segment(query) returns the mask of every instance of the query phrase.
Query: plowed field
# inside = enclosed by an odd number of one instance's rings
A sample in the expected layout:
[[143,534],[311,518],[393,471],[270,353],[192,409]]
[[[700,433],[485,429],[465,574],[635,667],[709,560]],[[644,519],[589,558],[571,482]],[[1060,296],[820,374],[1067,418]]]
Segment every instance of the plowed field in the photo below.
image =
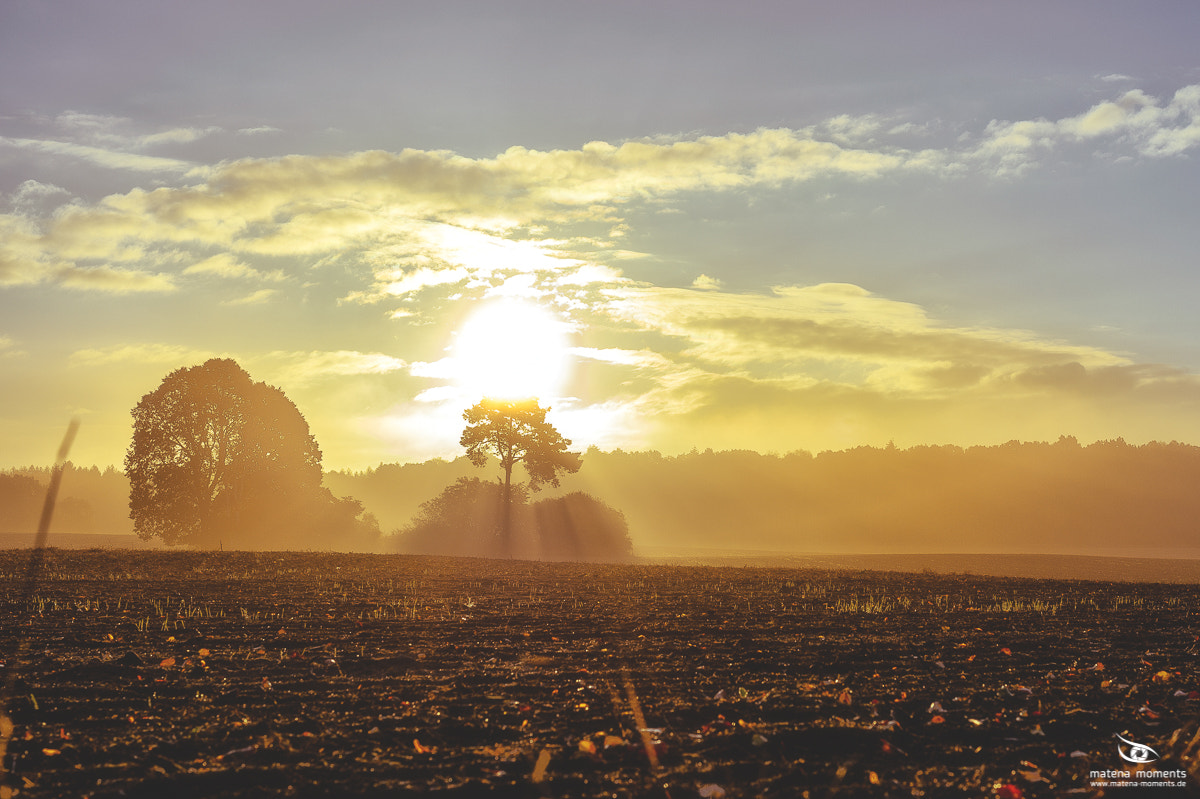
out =
[[[1105,770],[1200,770],[1186,746],[1200,717],[1200,598],[1192,585],[1026,580],[974,576],[778,569],[540,563],[375,555],[48,550],[33,598],[22,603],[19,591],[29,552],[0,551],[3,673],[17,672],[8,711],[14,723],[4,760],[8,787],[21,797],[163,797],[366,796],[619,797],[964,796],[1039,797],[1102,794]],[[1153,750],[1154,759],[1135,765],[1117,735]],[[1190,789],[1154,786],[1152,796],[1178,795]]]

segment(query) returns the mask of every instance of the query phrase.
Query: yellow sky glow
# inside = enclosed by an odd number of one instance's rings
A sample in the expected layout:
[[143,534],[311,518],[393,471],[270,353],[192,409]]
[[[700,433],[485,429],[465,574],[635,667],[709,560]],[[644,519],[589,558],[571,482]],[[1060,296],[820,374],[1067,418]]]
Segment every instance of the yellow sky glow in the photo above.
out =
[[[940,147],[886,143],[889,126],[877,118],[839,117],[822,126],[590,143],[570,149],[509,148],[489,158],[417,149],[234,159],[196,167],[170,185],[127,188],[87,201],[45,184],[24,186],[22,195],[59,203],[38,216],[15,200],[0,210],[0,286],[11,305],[0,333],[0,358],[12,386],[0,429],[15,464],[40,460],[40,439],[72,414],[81,414],[80,462],[119,463],[129,439],[129,410],[170,372],[216,355],[236,358],[255,378],[279,386],[306,415],[332,469],[460,454],[461,411],[482,396],[541,399],[577,447],[819,449],[883,443],[993,443],[1009,439],[1104,438],[1200,440],[1200,374],[1137,352],[1138,338],[1099,332],[1109,318],[1036,321],[1018,304],[978,317],[955,306],[1008,286],[1009,268],[1035,274],[1039,243],[961,249],[939,262],[926,251],[955,232],[953,225],[910,246],[903,268],[920,271],[920,279],[893,283],[892,251],[859,248],[857,238],[904,241],[898,186],[971,189],[982,181],[999,195],[1047,154],[1098,141],[1142,159],[1166,158],[1200,140],[1200,86],[1188,86],[1166,100],[1131,91],[1055,119],[996,121]],[[1084,300],[1101,286],[1089,263],[1072,273],[1072,295]],[[824,250],[789,232],[802,223],[825,237]],[[982,289],[953,295],[969,268]],[[52,306],[62,322],[48,328],[37,315]],[[882,200],[856,203],[840,199],[876,190]],[[773,243],[752,231],[736,231],[774,224]],[[877,262],[871,274],[854,262],[860,256]]]
[[547,402],[560,396],[567,380],[569,367],[569,326],[541,306],[517,300],[503,299],[484,303],[468,317],[454,334],[448,355],[440,361],[427,367],[426,374],[447,378],[468,398],[521,399],[531,397]]

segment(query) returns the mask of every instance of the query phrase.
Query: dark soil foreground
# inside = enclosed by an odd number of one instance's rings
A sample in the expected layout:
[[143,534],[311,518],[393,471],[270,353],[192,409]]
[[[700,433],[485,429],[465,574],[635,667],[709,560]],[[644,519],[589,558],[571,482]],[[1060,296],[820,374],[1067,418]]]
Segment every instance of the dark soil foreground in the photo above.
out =
[[1146,770],[1200,774],[1200,762],[1189,748],[1200,714],[1200,598],[1191,585],[1039,581],[948,575],[775,569],[561,564],[367,555],[49,550],[33,600],[18,602],[28,551],[0,551],[4,673],[20,669],[8,710],[15,724],[4,760],[10,792],[19,797],[137,797],[388,796],[593,797],[990,796],[1133,795],[1137,790],[1104,788],[1101,773],[1126,769],[1144,796],[1194,795],[1189,788],[1163,788]]

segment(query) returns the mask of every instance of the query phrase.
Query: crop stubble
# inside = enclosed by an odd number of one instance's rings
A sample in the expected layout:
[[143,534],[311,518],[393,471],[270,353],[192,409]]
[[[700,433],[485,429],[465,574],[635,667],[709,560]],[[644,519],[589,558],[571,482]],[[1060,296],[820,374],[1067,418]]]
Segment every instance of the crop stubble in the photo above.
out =
[[[1050,796],[1094,793],[1088,771],[1121,768],[1114,732],[1157,748],[1162,768],[1189,765],[1171,733],[1194,731],[1200,703],[1196,670],[1200,641],[1195,586],[1007,579],[974,576],[778,569],[578,564],[314,553],[47,551],[40,587],[29,606],[20,607],[13,588],[4,589],[2,652],[12,653],[20,636],[30,643],[10,712],[16,724],[7,764],[19,796],[157,797],[394,796],[440,791],[449,796],[796,796]],[[0,577],[15,585],[28,553],[0,550]]]

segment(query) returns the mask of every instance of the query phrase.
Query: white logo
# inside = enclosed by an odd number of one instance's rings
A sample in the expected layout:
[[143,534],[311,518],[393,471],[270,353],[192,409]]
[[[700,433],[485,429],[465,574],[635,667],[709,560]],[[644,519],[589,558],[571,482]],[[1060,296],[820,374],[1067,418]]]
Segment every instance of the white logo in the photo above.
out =
[[1159,756],[1157,752],[1148,746],[1126,739],[1119,734],[1114,734],[1118,739],[1125,744],[1129,745],[1128,755],[1119,743],[1117,746],[1118,754],[1126,761],[1139,764],[1152,762],[1158,760]]

